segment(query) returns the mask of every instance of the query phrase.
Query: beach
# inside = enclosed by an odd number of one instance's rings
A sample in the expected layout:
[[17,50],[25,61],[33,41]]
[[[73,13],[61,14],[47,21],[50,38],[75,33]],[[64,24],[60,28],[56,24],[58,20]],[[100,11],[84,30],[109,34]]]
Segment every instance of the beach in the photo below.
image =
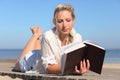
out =
[[[31,75],[32,76],[36,79],[38,78],[39,77],[42,79],[48,80],[48,78],[50,79],[57,80],[58,77],[60,80],[62,79],[65,80],[73,79],[76,80],[120,80],[120,75],[119,77],[120,71],[120,63],[104,63],[103,65],[102,74],[100,75],[90,71],[86,73],[81,76],[75,75],[66,76],[52,75],[48,74],[50,75],[45,74],[47,75],[37,74],[34,73],[30,74],[18,72],[12,72],[11,69],[13,68],[16,61],[17,60],[0,60],[0,79],[3,80],[23,80],[23,79],[28,77],[29,79]],[[24,77],[24,78],[22,77],[23,75]],[[35,78],[36,76],[37,78]],[[12,76],[14,77],[11,77]]]
[[[9,59],[11,60],[7,59],[9,60],[0,60],[0,72],[11,72],[11,70],[13,67],[16,61],[17,60],[13,60]],[[23,80],[19,78],[11,78],[10,76],[6,75],[2,76],[4,75],[0,75],[0,80]]]

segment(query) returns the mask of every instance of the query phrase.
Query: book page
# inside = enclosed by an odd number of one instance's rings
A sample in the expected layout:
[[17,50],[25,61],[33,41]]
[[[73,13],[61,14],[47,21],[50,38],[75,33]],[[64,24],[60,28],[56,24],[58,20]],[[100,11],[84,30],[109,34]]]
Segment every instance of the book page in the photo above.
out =
[[106,49],[102,47],[96,43],[89,40],[85,40],[87,41],[83,41],[83,43],[95,46],[101,49],[105,50]]
[[75,50],[86,46],[86,45],[80,42],[74,42],[76,43],[72,43],[63,47],[62,50],[63,53],[68,53]]

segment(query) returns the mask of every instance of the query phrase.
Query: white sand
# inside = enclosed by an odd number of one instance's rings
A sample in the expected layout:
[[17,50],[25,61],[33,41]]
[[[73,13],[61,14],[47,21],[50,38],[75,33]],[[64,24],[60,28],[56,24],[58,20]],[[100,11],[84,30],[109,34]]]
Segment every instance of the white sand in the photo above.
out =
[[103,68],[116,69],[120,69],[120,63],[107,63],[103,65]]

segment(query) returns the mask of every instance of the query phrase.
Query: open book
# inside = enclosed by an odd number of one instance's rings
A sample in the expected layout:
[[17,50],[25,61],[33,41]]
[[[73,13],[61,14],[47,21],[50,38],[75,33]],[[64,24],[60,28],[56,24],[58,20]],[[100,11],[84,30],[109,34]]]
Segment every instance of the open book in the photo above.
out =
[[80,69],[80,61],[82,61],[84,59],[88,59],[90,62],[90,70],[99,74],[101,74],[102,67],[104,59],[106,49],[105,51],[105,48],[102,47],[96,44],[91,42],[86,41],[82,43],[80,42],[78,42],[72,43],[62,48],[62,53],[63,51],[62,55],[63,54],[61,58],[62,58],[61,61],[61,74],[63,75],[74,74],[75,72],[75,68],[76,64]]

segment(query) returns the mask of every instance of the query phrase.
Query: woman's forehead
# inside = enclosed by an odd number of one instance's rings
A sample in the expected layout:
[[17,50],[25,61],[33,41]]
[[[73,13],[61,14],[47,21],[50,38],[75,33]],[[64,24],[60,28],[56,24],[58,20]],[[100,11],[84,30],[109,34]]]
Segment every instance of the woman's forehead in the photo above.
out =
[[59,11],[56,15],[56,18],[72,18],[71,13],[70,11],[64,10],[63,11]]

